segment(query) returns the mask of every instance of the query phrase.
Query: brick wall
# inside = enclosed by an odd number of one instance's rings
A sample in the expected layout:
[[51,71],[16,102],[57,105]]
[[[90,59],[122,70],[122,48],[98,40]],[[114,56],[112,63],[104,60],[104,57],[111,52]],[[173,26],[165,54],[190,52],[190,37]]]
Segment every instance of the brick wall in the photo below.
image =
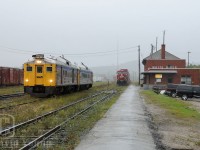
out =
[[[162,74],[162,78],[161,81],[163,82],[159,83],[156,84],[166,84],[168,83],[168,79],[169,77],[173,78],[173,83],[176,84],[180,84],[181,82],[181,76],[190,76],[192,80],[192,85],[200,85],[200,69],[190,69],[184,68],[186,69],[177,69],[177,74]],[[145,76],[145,80],[146,84],[155,84],[156,79],[155,78],[155,74],[149,74]]]
[[181,81],[181,76],[185,75],[186,77],[186,75],[191,76],[192,80],[192,84],[195,85],[200,85],[200,69],[177,69],[178,72],[175,78],[176,79],[175,82],[180,83],[181,82],[180,79]]
[[146,60],[146,62],[144,66],[144,71],[146,71],[150,68],[154,67],[155,66],[158,68],[167,68],[168,65],[175,66],[173,67],[180,68],[185,68],[186,64],[186,61],[181,59],[182,60]]

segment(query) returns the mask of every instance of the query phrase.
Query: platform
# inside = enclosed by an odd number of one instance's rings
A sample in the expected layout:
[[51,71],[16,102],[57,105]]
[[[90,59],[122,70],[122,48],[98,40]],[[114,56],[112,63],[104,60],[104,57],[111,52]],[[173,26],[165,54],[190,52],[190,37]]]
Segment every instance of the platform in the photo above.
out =
[[84,137],[83,138],[80,143],[74,150],[155,150],[155,145],[151,134],[147,125],[146,119],[143,108],[143,103],[139,96],[138,92],[138,88],[132,85],[130,85],[120,97],[114,105],[108,111],[103,118],[99,121],[97,123],[94,127],[89,133],[89,134]]

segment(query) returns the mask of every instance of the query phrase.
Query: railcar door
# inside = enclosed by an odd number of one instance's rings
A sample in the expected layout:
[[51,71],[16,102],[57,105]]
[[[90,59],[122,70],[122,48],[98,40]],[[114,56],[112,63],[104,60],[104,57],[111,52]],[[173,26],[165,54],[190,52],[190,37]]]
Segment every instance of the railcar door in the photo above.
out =
[[44,78],[43,74],[44,76],[43,71],[43,66],[41,65],[36,65],[36,70],[35,71],[36,75],[36,79],[35,77],[36,81],[35,84],[38,85],[44,85]]

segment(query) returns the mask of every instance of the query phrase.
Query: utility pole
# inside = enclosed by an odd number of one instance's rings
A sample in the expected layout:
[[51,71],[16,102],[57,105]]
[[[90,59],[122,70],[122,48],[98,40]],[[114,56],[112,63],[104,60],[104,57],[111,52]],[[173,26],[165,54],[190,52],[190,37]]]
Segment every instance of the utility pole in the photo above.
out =
[[119,69],[119,40],[117,38],[117,72]]
[[188,51],[188,68],[190,64],[189,63],[189,54],[192,52]]
[[165,29],[163,32],[163,44],[165,44]]
[[153,53],[154,49],[154,45],[152,43],[151,45],[151,56]]
[[156,37],[156,51],[157,53],[157,49],[158,37]]
[[138,47],[138,66],[139,78],[139,86],[140,84],[140,44]]

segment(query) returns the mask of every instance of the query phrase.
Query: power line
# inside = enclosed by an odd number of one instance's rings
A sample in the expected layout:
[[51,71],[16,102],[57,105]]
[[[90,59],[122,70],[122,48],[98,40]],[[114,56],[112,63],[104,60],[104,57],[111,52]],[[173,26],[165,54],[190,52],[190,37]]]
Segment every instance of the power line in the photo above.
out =
[[24,52],[29,52],[33,53],[35,51],[25,50],[13,48],[8,47],[0,45],[1,48],[5,48],[10,50],[14,50],[12,52],[18,51],[19,52],[23,51]]
[[[66,55],[90,55],[101,54],[112,53],[116,53],[116,50],[112,50],[108,51],[104,51],[94,52],[80,53],[76,53],[72,54],[73,53],[63,54]],[[136,47],[128,47],[130,48],[119,49],[119,51],[128,50],[129,49],[138,48]]]
[[[109,55],[109,53],[111,54],[116,53],[116,50],[111,50],[109,51],[104,51],[94,52],[78,53],[65,53],[63,54],[62,52],[63,55],[74,56],[80,56],[93,55],[98,56],[98,53],[100,57],[101,56]],[[41,50],[40,52],[38,51],[23,50],[21,49],[12,48],[0,45],[0,47],[8,49],[7,51],[13,53],[17,53],[26,54],[33,53],[31,54],[36,53],[41,53]],[[129,49],[133,49],[139,47],[137,46],[133,46],[135,47],[131,47],[120,49],[119,48],[119,53],[124,53],[132,51],[132,50]],[[61,55],[61,53],[56,53],[46,52],[43,51],[43,54],[57,55]],[[130,50],[128,51],[124,51],[126,50]]]
[[[81,55],[84,56],[88,56],[86,57],[93,56],[102,56],[113,55],[117,55],[117,54],[116,52],[113,52],[111,53],[98,54],[92,55]],[[125,54],[126,53],[135,52],[137,51],[129,50],[128,51],[124,51],[118,52],[118,54]],[[76,57],[78,56],[79,58],[79,55],[74,55],[75,58]],[[72,56],[73,58],[73,55],[71,55]]]

